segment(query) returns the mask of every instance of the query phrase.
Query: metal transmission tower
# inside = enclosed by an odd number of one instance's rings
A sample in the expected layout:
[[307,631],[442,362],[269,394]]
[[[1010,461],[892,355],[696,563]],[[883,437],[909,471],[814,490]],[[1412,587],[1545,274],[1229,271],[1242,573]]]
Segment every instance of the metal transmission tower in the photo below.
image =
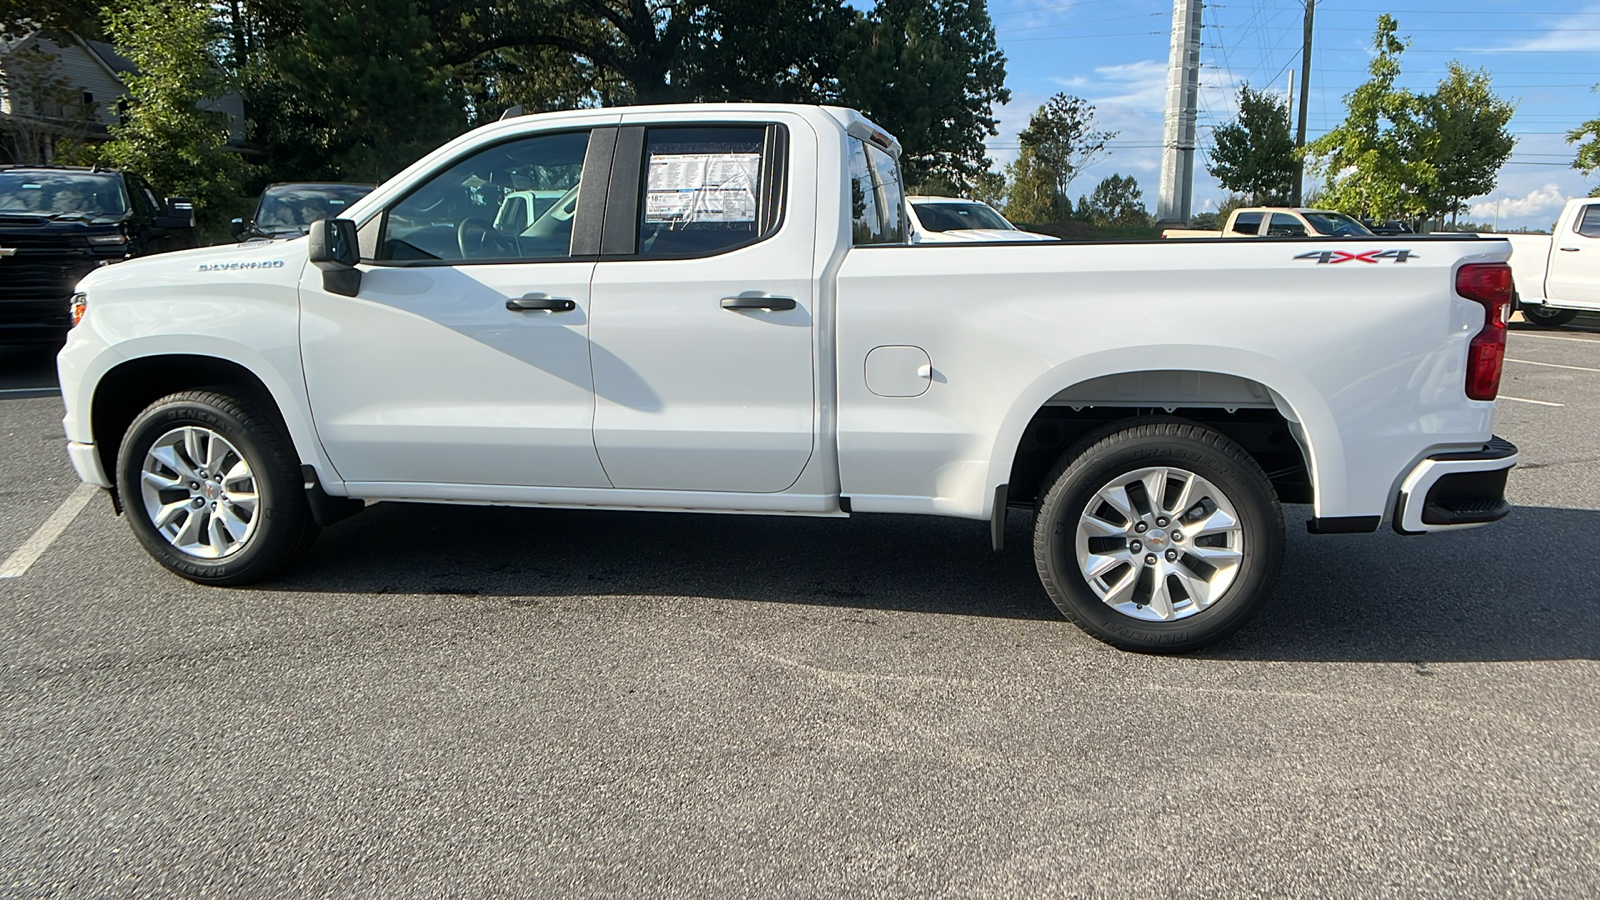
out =
[[1187,223],[1191,211],[1193,188],[1193,165],[1195,149],[1200,60],[1202,0],[1174,0],[1160,187],[1157,209],[1157,221],[1165,223]]

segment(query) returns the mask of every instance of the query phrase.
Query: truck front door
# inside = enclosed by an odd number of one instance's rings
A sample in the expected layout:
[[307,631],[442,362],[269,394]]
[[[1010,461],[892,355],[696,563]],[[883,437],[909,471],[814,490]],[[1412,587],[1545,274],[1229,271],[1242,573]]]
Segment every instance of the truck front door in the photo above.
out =
[[736,116],[668,125],[641,114],[623,117],[609,191],[600,262],[593,279],[591,336],[595,398],[594,438],[605,471],[615,488],[721,492],[780,492],[796,482],[812,453],[816,418],[814,337],[815,139],[802,119],[789,124]]
[[[609,487],[592,443],[593,396],[588,337],[590,288],[615,128],[574,128],[514,137],[472,150],[423,179],[362,226],[362,280],[357,297],[328,292],[318,268],[307,266],[301,282],[303,363],[318,436],[343,480],[353,483]],[[532,222],[507,210],[518,191],[560,191],[560,198]]]
[[1585,205],[1576,210],[1571,223],[1554,235],[1546,283],[1546,295],[1550,300],[1582,307],[1600,309],[1600,202]]

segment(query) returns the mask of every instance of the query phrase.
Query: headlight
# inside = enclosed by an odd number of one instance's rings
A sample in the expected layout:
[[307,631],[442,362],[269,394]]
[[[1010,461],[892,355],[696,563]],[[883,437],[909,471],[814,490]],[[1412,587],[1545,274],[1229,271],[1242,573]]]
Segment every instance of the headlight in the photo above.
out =
[[126,235],[121,233],[111,233],[113,234],[92,235],[88,237],[88,242],[92,245],[122,245],[127,243],[128,239]]
[[70,302],[71,322],[72,327],[76,327],[82,320],[87,310],[87,293],[79,292],[72,295]]

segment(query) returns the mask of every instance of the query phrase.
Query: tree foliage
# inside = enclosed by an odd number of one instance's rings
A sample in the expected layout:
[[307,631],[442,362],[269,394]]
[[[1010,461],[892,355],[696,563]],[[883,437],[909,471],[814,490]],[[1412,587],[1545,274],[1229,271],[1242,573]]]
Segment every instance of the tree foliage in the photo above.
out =
[[1516,106],[1494,94],[1489,74],[1485,70],[1471,71],[1454,60],[1435,93],[1418,99],[1420,154],[1429,169],[1423,213],[1430,216],[1455,215],[1467,209],[1466,199],[1494,192],[1499,171],[1511,155],[1516,141],[1507,128]]
[[936,176],[965,189],[990,166],[983,140],[998,133],[992,105],[1010,101],[1005,82],[1004,56],[999,50],[985,0],[878,0],[877,6],[842,36],[847,50],[840,78],[839,102],[858,109],[895,134],[902,144],[902,165],[907,181],[914,184]]
[[[1587,176],[1592,175],[1600,166],[1600,117],[1586,122],[1570,132],[1567,136],[1568,143],[1579,144],[1572,168],[1580,170]],[[1600,185],[1591,190],[1591,197],[1600,197]]]
[[1318,159],[1317,169],[1327,177],[1322,202],[1340,211],[1382,219],[1419,216],[1424,212],[1418,198],[1427,174],[1412,151],[1419,142],[1416,133],[1418,98],[1411,92],[1394,88],[1400,72],[1400,58],[1409,43],[1397,36],[1398,24],[1391,14],[1380,14],[1374,38],[1375,55],[1369,63],[1369,79],[1345,97],[1348,113],[1344,122],[1308,146],[1308,154]]
[[1151,217],[1145,205],[1140,186],[1134,177],[1112,174],[1101,181],[1089,196],[1080,199],[1077,212],[1079,218],[1098,226],[1144,226],[1150,224]]
[[1093,130],[1095,107],[1081,98],[1058,93],[1035,111],[1025,129],[1019,133],[1020,156],[1005,169],[1009,186],[1006,202],[1006,216],[1014,220],[1033,223],[1062,221],[1073,213],[1067,189],[1082,169],[1106,154],[1105,145],[1116,133]]
[[1296,172],[1295,144],[1291,135],[1288,103],[1272,93],[1254,90],[1244,83],[1239,93],[1239,115],[1235,121],[1215,129],[1207,169],[1227,190],[1245,195],[1253,205],[1282,205],[1288,202]]
[[96,151],[101,161],[142,174],[166,193],[193,198],[198,212],[214,221],[235,203],[248,168],[238,155],[226,149],[230,124],[227,114],[201,107],[224,95],[229,86],[212,53],[214,35],[210,8],[185,0],[131,0],[105,12],[106,29],[123,53],[138,66],[139,72],[124,78],[130,96],[120,122],[111,126],[111,140]]
[[1454,62],[1434,93],[1422,94],[1394,88],[1406,42],[1397,36],[1398,24],[1388,13],[1378,18],[1369,80],[1346,97],[1348,116],[1342,124],[1307,147],[1327,179],[1321,203],[1349,214],[1379,219],[1435,217],[1454,214],[1465,208],[1464,199],[1493,191],[1499,170],[1512,152],[1514,139],[1506,128],[1515,106],[1494,95],[1489,75]]

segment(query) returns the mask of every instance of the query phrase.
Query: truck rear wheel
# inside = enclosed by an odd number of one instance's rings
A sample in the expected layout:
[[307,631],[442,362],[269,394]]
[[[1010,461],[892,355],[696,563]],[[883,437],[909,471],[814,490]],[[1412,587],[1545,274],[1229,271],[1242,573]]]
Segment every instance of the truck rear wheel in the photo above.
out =
[[1274,489],[1257,463],[1238,445],[1220,433],[1191,422],[1170,419],[1146,422],[1092,435],[1065,454],[1046,480],[1047,488],[1038,504],[1034,535],[1035,562],[1044,588],[1063,615],[1095,638],[1120,648],[1139,652],[1174,653],[1199,649],[1227,637],[1245,624],[1269,599],[1285,552],[1283,514]]
[[215,585],[238,585],[259,581],[278,573],[308,548],[318,532],[304,492],[297,457],[276,418],[241,392],[201,389],[170,395],[153,403],[136,417],[123,437],[117,460],[117,484],[130,525],[138,541],[165,568],[193,582]]
[[1559,309],[1530,305],[1523,305],[1520,309],[1525,319],[1532,324],[1544,327],[1559,327],[1572,321],[1577,315],[1577,310]]

